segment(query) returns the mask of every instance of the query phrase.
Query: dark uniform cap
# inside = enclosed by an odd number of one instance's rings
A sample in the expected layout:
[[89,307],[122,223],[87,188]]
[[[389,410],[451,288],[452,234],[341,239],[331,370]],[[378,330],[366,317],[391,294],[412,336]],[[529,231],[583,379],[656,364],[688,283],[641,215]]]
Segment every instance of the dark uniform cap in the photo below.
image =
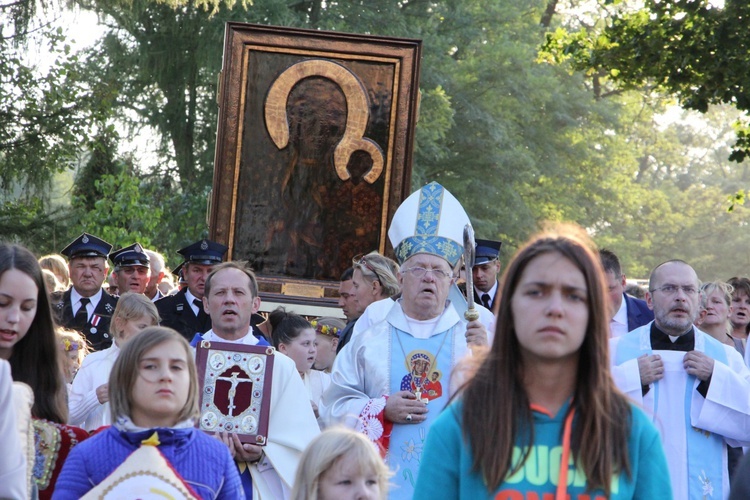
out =
[[479,265],[496,260],[498,259],[502,243],[498,241],[478,239],[477,238],[476,243],[475,265]]
[[102,257],[106,259],[113,246],[101,239],[90,234],[84,232],[77,238],[67,245],[61,252],[64,255],[70,260],[83,257]]
[[150,263],[148,255],[144,251],[143,247],[138,242],[131,245],[120,249],[110,254],[110,258],[116,268],[138,266],[149,267]]
[[183,276],[182,272],[185,262],[182,262],[170,272],[179,279],[182,280]]
[[211,265],[221,263],[224,255],[229,247],[209,240],[203,239],[177,251],[184,257],[186,263],[193,263]]

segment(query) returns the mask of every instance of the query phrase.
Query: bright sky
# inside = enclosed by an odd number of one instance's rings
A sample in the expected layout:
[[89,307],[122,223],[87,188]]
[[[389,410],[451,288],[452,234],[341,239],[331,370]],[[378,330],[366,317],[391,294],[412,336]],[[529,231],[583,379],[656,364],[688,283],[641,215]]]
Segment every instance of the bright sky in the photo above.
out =
[[[97,18],[94,13],[79,10],[58,12],[53,9],[51,11],[43,15],[46,20],[52,28],[62,28],[67,40],[75,51],[93,45],[96,40],[104,34],[104,28],[98,25]],[[39,37],[31,36],[28,41],[26,55],[29,62],[37,64],[41,72],[45,72],[51,63],[45,41],[40,41]]]

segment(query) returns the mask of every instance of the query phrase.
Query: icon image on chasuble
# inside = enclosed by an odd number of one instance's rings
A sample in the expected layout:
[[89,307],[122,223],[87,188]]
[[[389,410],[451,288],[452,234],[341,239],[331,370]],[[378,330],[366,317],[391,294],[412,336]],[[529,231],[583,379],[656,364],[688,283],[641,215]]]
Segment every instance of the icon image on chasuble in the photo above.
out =
[[426,404],[431,400],[439,398],[442,394],[442,385],[440,381],[442,377],[442,372],[437,367],[434,355],[427,351],[423,350],[413,350],[405,358],[405,365],[407,372],[402,379],[400,389],[413,392],[417,398]]

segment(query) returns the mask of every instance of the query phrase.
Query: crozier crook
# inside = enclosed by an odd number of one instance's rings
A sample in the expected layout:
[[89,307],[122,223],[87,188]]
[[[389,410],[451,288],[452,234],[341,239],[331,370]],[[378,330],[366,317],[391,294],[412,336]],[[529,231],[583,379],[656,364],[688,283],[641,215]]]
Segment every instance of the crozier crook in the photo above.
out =
[[372,166],[364,176],[364,180],[369,183],[374,183],[382,173],[384,163],[383,154],[380,148],[373,140],[363,137],[369,117],[369,108],[366,92],[358,78],[346,68],[333,62],[319,59],[298,62],[285,70],[273,83],[266,98],[265,107],[265,119],[267,129],[275,145],[281,150],[289,143],[289,127],[286,109],[287,101],[293,87],[300,81],[308,77],[317,76],[331,80],[339,86],[345,96],[347,107],[347,119],[344,135],[334,150],[334,164],[336,172],[340,179],[347,180],[351,177],[347,169],[347,163],[354,152],[360,150],[367,152],[372,160]]

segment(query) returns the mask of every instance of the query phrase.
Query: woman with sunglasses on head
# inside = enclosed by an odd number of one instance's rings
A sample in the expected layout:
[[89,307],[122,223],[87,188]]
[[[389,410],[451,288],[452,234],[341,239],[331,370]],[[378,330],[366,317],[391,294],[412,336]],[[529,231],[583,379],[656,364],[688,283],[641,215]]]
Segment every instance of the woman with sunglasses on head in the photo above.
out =
[[382,320],[391,308],[400,291],[398,279],[399,266],[395,261],[376,252],[371,252],[363,256],[355,257],[353,261],[352,291],[356,301],[356,309],[358,318],[349,333],[342,336],[339,342],[337,353],[355,336],[368,329],[373,324]]
[[476,361],[476,370],[459,394],[458,400],[444,411],[430,429],[424,449],[414,499],[529,498],[534,495],[560,499],[588,496],[592,498],[671,498],[670,480],[659,434],[642,411],[636,408],[614,387],[608,363],[608,319],[603,271],[597,256],[583,230],[567,229],[537,236],[519,250],[503,277],[495,339],[490,351]]

